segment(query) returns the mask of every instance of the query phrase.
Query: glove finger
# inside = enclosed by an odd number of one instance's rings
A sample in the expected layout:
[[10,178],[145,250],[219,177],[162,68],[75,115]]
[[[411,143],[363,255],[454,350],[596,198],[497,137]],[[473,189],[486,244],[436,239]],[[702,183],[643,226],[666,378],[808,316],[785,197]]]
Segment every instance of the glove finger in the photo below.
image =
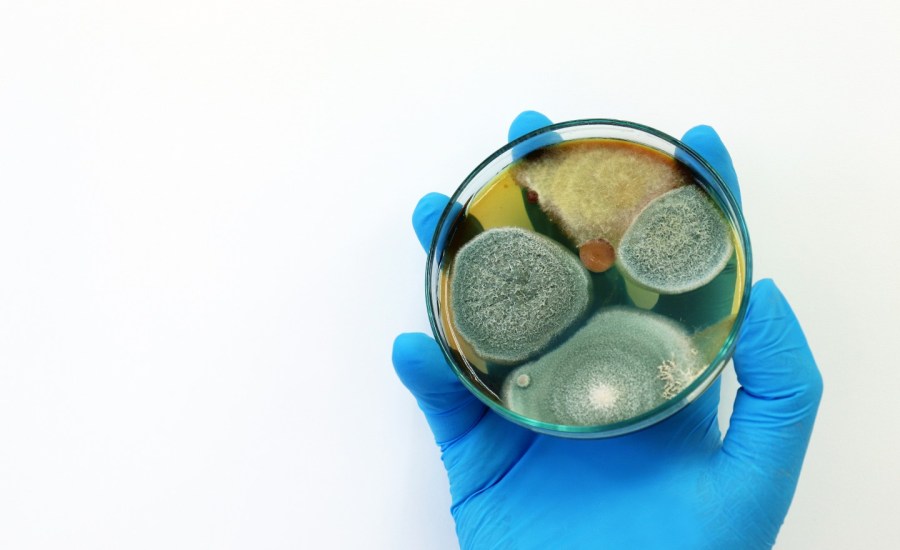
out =
[[694,127],[684,134],[682,141],[702,156],[723,179],[739,205],[741,204],[741,196],[736,173],[731,158],[720,137],[712,127],[705,125],[700,125]]
[[548,117],[541,113],[536,111],[523,111],[514,119],[509,128],[507,140],[511,142],[526,134],[552,124],[552,122]]
[[426,252],[428,251],[430,246],[440,218],[449,201],[449,197],[439,193],[433,192],[422,197],[415,208],[412,218],[413,226],[417,237],[420,243]]
[[[507,140],[511,142],[527,134],[552,124],[551,120],[543,114],[536,111],[523,111],[514,119],[509,128]],[[518,144],[513,147],[513,155],[514,159],[518,159],[536,149],[559,142],[561,139],[556,132],[547,132]]]
[[[789,476],[795,486],[811,433],[822,393],[822,379],[799,323],[785,298],[771,280],[763,280],[754,285],[747,317],[742,327],[734,357],[734,364],[740,385],[722,451],[729,458],[779,477]],[[792,488],[786,497],[792,496]]]
[[400,379],[413,395],[424,414],[439,446],[452,441],[463,435],[483,417],[486,407],[465,388],[448,365],[438,345],[432,338],[420,333],[405,333],[395,339],[393,349],[393,364]]

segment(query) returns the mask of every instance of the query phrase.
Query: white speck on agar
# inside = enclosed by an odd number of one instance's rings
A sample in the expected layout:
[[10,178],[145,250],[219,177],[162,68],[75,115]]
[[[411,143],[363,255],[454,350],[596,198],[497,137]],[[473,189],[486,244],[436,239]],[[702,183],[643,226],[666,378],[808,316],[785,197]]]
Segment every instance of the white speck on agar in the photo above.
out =
[[525,374],[522,374],[517,377],[516,382],[517,386],[521,388],[525,388],[529,386],[531,380],[529,375]]

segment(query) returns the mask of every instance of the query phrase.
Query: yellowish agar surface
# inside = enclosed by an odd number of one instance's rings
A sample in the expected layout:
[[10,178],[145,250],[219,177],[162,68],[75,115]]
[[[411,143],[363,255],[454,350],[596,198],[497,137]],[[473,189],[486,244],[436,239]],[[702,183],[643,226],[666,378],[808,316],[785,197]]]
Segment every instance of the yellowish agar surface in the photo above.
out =
[[737,316],[733,314],[696,333],[692,337],[693,341],[696,348],[707,365],[711,364],[720,351],[732,328]]
[[652,309],[658,302],[660,295],[654,291],[643,288],[635,283],[629,278],[623,274],[623,279],[626,289],[628,295],[634,303],[636,307],[646,310]]
[[743,296],[746,282],[744,278],[746,260],[743,248],[740,244],[740,239],[736,232],[733,231],[732,238],[733,240],[737,263],[734,298],[731,310],[732,317],[736,315],[740,308],[741,300]]
[[530,230],[534,229],[526,211],[522,199],[522,190],[508,170],[504,170],[496,178],[493,183],[485,187],[475,195],[467,208],[466,215],[475,217],[485,230],[497,227],[518,227]]

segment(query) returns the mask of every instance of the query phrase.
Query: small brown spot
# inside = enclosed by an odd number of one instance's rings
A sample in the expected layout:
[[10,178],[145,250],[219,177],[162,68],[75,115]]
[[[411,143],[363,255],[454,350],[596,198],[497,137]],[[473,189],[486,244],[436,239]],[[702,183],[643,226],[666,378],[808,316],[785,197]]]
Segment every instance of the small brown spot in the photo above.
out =
[[535,190],[528,189],[526,194],[526,198],[528,202],[534,204],[538,203],[538,194]]
[[594,239],[581,245],[579,249],[579,255],[582,262],[588,270],[598,273],[607,271],[615,262],[615,252],[611,244],[603,239]]

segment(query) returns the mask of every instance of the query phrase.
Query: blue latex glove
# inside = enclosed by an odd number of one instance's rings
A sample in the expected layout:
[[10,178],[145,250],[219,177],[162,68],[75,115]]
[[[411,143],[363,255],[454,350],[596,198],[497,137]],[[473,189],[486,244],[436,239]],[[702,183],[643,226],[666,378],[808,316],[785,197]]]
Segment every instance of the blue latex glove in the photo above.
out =
[[[718,382],[687,408],[657,425],[626,436],[599,440],[571,440],[537,434],[507,421],[486,408],[456,378],[433,339],[423,334],[401,334],[394,343],[393,362],[398,375],[416,398],[440,446],[450,483],[453,515],[462,549],[525,548],[753,549],[771,547],[792,501],[822,392],[821,377],[801,329],[787,301],[771,280],[762,280],[753,287],[747,317],[740,334],[733,360],[740,384],[728,432],[723,441],[717,424]],[[704,156],[737,194],[737,179],[728,153],[713,128],[699,125],[684,136],[683,141]],[[415,231],[423,246],[428,246],[448,197],[430,193],[420,201],[413,216]],[[544,115],[526,111],[510,127],[510,139],[551,123]]]

